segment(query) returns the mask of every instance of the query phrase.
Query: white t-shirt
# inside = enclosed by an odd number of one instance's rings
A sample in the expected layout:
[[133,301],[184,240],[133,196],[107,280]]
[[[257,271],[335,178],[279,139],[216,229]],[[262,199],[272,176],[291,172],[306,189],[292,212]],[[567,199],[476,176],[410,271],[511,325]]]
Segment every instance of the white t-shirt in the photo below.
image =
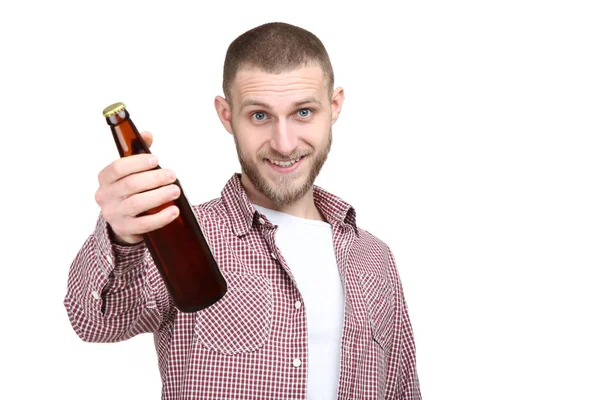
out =
[[343,322],[344,302],[344,294],[334,250],[331,225],[326,222],[301,218],[255,205],[256,209],[267,217],[273,224],[278,225],[275,242],[294,276],[303,300],[307,317],[308,333],[308,377],[307,386],[308,400],[336,399],[340,365],[340,346]]

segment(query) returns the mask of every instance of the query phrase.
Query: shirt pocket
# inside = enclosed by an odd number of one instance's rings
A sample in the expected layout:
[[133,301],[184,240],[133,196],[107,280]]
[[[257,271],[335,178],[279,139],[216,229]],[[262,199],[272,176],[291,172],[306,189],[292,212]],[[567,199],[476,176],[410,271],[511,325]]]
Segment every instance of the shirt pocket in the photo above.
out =
[[219,301],[207,308],[197,312],[195,327],[195,334],[202,347],[227,355],[232,355],[256,351],[264,346],[270,334],[273,306],[273,296],[270,281],[266,278],[256,275],[233,272],[224,272],[223,275],[227,282],[228,291]]
[[374,341],[378,343],[383,350],[389,351],[393,340],[394,330],[394,297],[393,290],[387,280],[379,275],[371,273],[364,273],[359,276],[362,293],[365,303],[370,330]]

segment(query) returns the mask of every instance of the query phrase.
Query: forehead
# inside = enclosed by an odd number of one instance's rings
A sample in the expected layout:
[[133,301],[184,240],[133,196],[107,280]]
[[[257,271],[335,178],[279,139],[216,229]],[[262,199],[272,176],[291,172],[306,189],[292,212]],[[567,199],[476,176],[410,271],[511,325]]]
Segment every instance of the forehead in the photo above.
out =
[[241,103],[250,98],[274,98],[278,99],[293,98],[310,95],[317,98],[321,97],[326,93],[327,87],[326,80],[322,68],[318,66],[305,66],[297,69],[276,74],[266,72],[257,68],[246,69],[242,69],[238,71],[232,86],[232,93],[235,103]]

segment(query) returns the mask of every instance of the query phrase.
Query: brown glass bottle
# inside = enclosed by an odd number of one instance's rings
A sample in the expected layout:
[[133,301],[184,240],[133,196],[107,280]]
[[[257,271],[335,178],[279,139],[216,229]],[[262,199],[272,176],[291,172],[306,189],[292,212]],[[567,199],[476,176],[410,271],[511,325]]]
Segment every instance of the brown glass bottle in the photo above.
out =
[[[171,205],[176,205],[181,214],[172,222],[161,228],[143,235],[147,247],[173,299],[175,306],[183,312],[194,312],[210,306],[224,296],[227,286],[201,230],[194,213],[187,200],[178,180],[173,183],[180,187],[181,195],[176,199],[142,214],[154,214]],[[105,108],[103,113],[111,130],[120,155],[122,157],[151,152],[132,121],[123,103],[115,103]]]

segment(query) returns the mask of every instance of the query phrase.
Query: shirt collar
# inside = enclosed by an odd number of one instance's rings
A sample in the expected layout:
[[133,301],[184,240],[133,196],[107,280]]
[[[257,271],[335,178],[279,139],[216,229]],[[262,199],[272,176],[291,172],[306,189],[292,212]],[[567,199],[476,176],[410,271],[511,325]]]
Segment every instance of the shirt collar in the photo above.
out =
[[[236,235],[242,236],[249,232],[253,224],[257,222],[258,218],[258,213],[250,201],[241,183],[241,173],[234,173],[223,189],[221,195],[223,201],[231,220],[233,230]],[[356,213],[354,208],[349,204],[340,198],[328,192],[317,185],[313,185],[313,196],[316,207],[332,226],[337,225],[352,227],[358,237],[358,228],[356,224]]]

